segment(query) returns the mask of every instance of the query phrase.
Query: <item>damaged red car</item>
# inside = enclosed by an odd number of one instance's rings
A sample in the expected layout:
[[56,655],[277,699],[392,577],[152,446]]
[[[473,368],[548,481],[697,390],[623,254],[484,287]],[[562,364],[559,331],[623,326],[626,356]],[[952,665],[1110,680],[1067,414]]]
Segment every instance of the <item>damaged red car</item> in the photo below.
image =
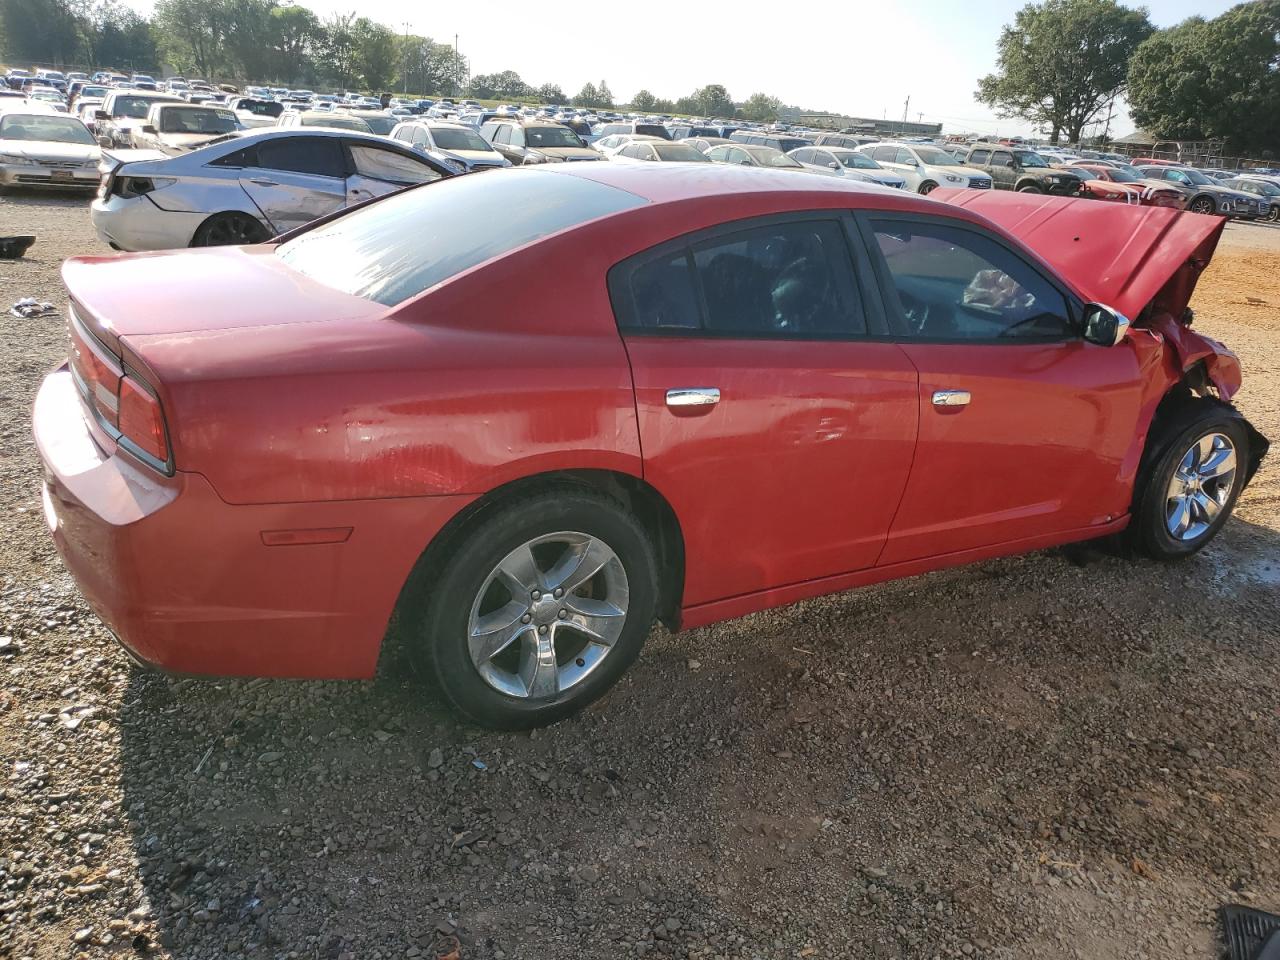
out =
[[33,427],[46,470],[45,509],[55,543],[91,605],[137,660],[182,673],[344,678],[371,677],[388,636],[400,637],[454,707],[481,724],[511,728],[551,722],[600,697],[636,658],[655,619],[685,629],[818,595],[973,561],[1117,535],[1144,556],[1173,561],[1197,552],[1217,535],[1268,446],[1230,403],[1242,383],[1235,355],[1193,329],[1187,303],[1224,222],[1167,209],[1004,192],[936,191],[930,199],[775,171],[687,165],[565,164],[450,179],[369,203],[258,246],[68,260],[70,358],[39,389]]

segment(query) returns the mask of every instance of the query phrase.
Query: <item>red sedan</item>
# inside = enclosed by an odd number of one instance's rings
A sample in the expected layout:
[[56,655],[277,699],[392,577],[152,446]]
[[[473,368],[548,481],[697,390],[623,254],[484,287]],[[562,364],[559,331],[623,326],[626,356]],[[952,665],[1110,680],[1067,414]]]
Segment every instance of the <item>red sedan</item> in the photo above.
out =
[[1123,533],[1142,554],[1168,561],[1194,554],[1218,533],[1268,445],[1228,402],[1242,382],[1235,355],[1191,329],[1187,301],[1218,240],[1223,221],[1168,210],[1012,193],[938,190],[931,199],[784,172],[678,165],[567,164],[456,178],[375,201],[259,246],[68,260],[71,359],[46,379],[35,404],[35,436],[46,467],[46,517],[61,554],[100,617],[137,658],[173,671],[212,674],[355,678],[372,675],[391,619],[457,709],[483,724],[510,728],[552,722],[600,696],[637,656],[655,617],[674,629],[698,626],[796,600],[957,564]]
[[1093,165],[1074,161],[1067,169],[1089,176],[1084,187],[1093,198],[1152,206],[1160,206],[1181,210],[1185,208],[1190,198],[1180,190],[1143,177],[1129,170],[1099,164]]

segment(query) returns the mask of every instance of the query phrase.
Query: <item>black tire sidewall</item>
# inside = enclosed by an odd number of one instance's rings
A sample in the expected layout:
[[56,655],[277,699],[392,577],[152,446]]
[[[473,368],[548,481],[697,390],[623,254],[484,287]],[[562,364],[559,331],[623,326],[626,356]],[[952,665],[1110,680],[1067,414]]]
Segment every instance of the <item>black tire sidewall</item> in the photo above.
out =
[[[414,654],[432,677],[441,693],[457,710],[483,726],[504,729],[523,729],[550,723],[574,713],[603,695],[637,658],[654,622],[657,577],[653,549],[641,525],[613,500],[587,493],[563,492],[523,499],[498,510],[462,536],[432,588],[425,616],[413,640]],[[502,694],[488,685],[471,662],[466,639],[471,606],[482,584],[500,560],[514,549],[538,536],[561,531],[575,531],[598,537],[615,552],[627,573],[629,594],[627,618],[622,631],[610,654],[586,679],[551,700],[532,703]]]
[[252,242],[259,243],[270,238],[270,232],[261,227],[261,224],[248,214],[232,211],[214,215],[205,220],[198,228],[193,237],[191,247],[203,247],[236,244],[211,244],[209,240],[211,231],[220,222],[242,217],[257,223],[263,234],[262,239]]
[[922,182],[917,192],[923,195],[927,195],[939,187],[935,181],[927,180]]
[[[1231,514],[1241,492],[1248,455],[1248,435],[1240,417],[1229,408],[1212,401],[1201,401],[1189,416],[1182,419],[1183,426],[1165,443],[1147,471],[1135,521],[1137,542],[1145,554],[1157,560],[1177,560],[1192,556],[1214,539]],[[1176,540],[1167,530],[1165,514],[1167,490],[1175,469],[1194,441],[1207,434],[1216,432],[1228,435],[1235,446],[1237,465],[1232,490],[1227,502],[1206,532],[1192,541]]]
[[1017,192],[1032,194],[1042,194],[1046,192],[1041,186],[1034,184],[1026,184],[1018,188]]

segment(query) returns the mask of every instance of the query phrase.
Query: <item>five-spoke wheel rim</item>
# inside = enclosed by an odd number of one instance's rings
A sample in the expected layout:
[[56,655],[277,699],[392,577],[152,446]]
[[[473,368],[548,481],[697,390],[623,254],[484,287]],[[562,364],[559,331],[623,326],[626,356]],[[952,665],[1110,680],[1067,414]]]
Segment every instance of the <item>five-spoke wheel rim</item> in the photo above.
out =
[[627,614],[629,594],[627,574],[615,552],[603,540],[583,533],[565,531],[537,537],[508,553],[489,574],[472,603],[468,623],[468,648],[473,665],[487,684],[506,695],[529,700],[550,699],[584,681],[610,655],[621,633]]
[[1166,502],[1166,524],[1169,534],[1176,540],[1191,541],[1203,536],[1210,528],[1226,506],[1233,488],[1237,462],[1234,444],[1225,434],[1215,432],[1204,435],[1195,441],[1180,460],[1169,483]]

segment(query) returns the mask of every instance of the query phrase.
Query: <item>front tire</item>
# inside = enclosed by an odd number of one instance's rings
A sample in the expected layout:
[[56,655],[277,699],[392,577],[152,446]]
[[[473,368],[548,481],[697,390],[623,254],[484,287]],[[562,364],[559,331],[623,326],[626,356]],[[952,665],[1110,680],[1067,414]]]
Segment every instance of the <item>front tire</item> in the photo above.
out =
[[1242,417],[1232,407],[1213,399],[1198,399],[1184,406],[1161,427],[1153,431],[1136,490],[1133,518],[1127,537],[1140,553],[1165,562],[1185,559],[1200,551],[1216,536],[1232,512],[1245,481],[1250,460],[1249,435]]
[[1188,209],[1192,212],[1203,215],[1210,215],[1216,212],[1215,203],[1211,197],[1201,196],[1193,199]]
[[408,626],[418,632],[411,645],[416,662],[434,681],[445,698],[460,714],[483,726],[500,729],[523,729],[552,723],[578,711],[604,694],[636,659],[653,623],[657,599],[657,574],[653,548],[643,527],[618,502],[589,490],[561,489],[530,495],[496,507],[461,535],[431,591],[421,623]]
[[1031,194],[1042,194],[1045,192],[1040,186],[1033,184],[1027,184],[1018,188],[1017,192]]
[[938,183],[928,180],[921,183],[918,189],[918,193],[925,195],[929,194],[938,187]]

